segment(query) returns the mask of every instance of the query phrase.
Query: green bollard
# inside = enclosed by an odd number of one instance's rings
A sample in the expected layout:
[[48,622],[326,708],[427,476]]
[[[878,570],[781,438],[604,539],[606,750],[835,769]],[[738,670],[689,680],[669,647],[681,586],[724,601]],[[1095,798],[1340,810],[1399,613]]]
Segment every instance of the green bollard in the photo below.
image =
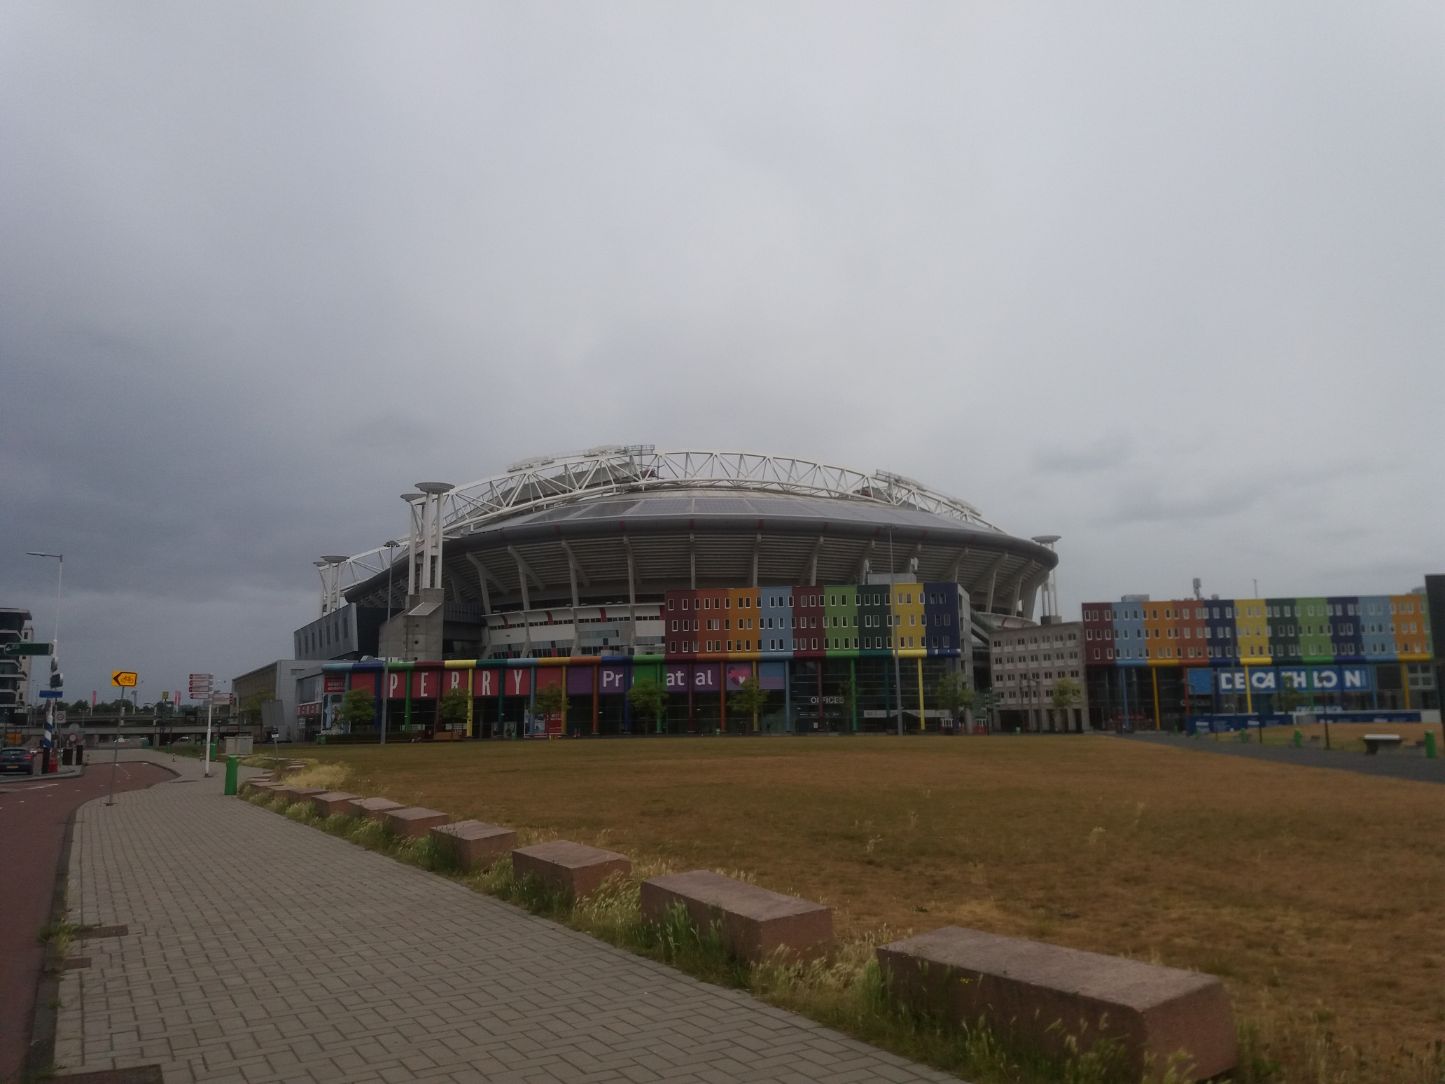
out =
[[231,754],[227,759],[224,789],[224,794],[228,796],[235,796],[237,792],[239,757]]
[[1427,731],[1424,738],[1425,756],[1429,759],[1435,759],[1437,755],[1436,738],[1434,731]]
[[1297,727],[1293,733],[1293,745],[1297,748],[1303,747],[1304,741],[1302,732]]

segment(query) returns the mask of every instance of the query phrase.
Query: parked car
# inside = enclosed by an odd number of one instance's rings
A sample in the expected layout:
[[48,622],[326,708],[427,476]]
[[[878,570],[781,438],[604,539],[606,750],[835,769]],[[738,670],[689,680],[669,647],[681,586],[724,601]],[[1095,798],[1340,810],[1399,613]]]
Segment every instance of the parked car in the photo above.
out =
[[38,766],[36,758],[38,750],[32,748],[20,746],[11,746],[0,750],[0,772],[7,772],[14,771],[32,775]]

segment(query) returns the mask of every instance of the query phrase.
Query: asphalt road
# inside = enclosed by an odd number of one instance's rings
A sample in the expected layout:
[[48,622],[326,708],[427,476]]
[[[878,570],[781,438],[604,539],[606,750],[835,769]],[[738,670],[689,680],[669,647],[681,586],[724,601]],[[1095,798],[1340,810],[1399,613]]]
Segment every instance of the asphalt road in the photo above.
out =
[[[37,937],[49,923],[53,892],[70,813],[89,800],[107,795],[111,782],[111,764],[98,762],[88,765],[83,775],[68,778],[46,777],[24,782],[17,775],[0,776],[0,1006],[0,1082],[19,1081],[31,1035],[37,985],[45,953]],[[151,764],[121,762],[115,770],[115,792],[145,788],[173,776],[167,770]]]

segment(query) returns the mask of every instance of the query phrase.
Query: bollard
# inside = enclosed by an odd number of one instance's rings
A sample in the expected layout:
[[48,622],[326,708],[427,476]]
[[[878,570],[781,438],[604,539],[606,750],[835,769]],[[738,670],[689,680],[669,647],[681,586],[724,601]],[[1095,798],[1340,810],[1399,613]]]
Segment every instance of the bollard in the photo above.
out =
[[1437,755],[1436,738],[1434,731],[1426,731],[1424,741],[1425,756],[1429,759],[1435,759]]
[[1294,747],[1299,748],[1303,747],[1304,742],[1302,733],[1297,727],[1293,733],[1292,739]]
[[239,756],[235,755],[228,755],[227,760],[224,788],[224,795],[233,796],[237,794]]

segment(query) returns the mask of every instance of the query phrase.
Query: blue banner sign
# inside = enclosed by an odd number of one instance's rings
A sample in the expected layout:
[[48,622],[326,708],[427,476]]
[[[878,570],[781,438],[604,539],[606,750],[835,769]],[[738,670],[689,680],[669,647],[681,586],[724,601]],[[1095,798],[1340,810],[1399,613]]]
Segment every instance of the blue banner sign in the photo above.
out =
[[1304,692],[1367,692],[1373,690],[1373,673],[1369,666],[1283,666],[1245,669],[1223,669],[1214,671],[1218,693],[1233,693],[1269,694],[1288,689]]

